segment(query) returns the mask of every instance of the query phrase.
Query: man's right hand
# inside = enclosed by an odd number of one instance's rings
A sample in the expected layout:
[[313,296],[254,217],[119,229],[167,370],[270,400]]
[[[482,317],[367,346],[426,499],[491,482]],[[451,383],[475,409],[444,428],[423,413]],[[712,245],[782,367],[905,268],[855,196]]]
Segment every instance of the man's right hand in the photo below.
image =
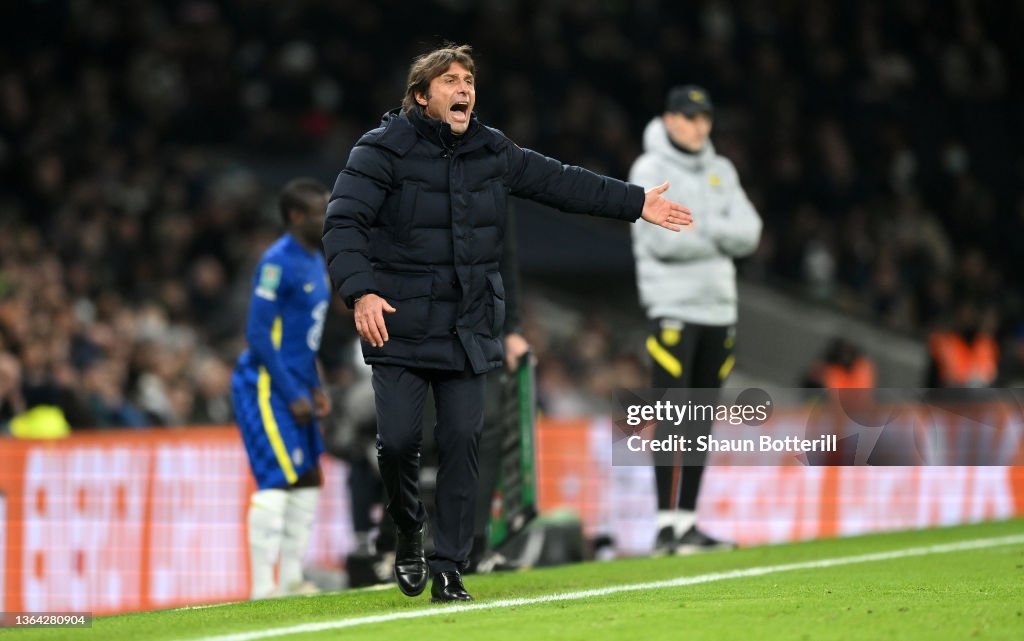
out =
[[305,397],[300,397],[289,404],[289,410],[298,425],[306,425],[313,419],[313,407],[311,401]]
[[384,312],[393,313],[397,310],[378,294],[368,293],[356,300],[354,316],[356,329],[362,339],[368,342],[374,347],[381,347],[389,339],[384,318]]

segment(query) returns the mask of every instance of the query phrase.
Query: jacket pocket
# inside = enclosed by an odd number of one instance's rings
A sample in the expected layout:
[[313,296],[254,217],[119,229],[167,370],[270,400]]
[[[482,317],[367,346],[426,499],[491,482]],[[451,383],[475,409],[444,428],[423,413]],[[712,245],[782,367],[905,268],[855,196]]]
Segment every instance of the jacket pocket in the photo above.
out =
[[389,336],[414,341],[423,340],[428,333],[430,316],[433,275],[429,273],[395,272],[375,271],[375,279],[382,296],[397,309],[394,313],[384,313],[385,323]]
[[495,337],[502,335],[505,320],[506,312],[505,290],[501,276],[499,272],[491,272],[486,274],[487,283],[490,291],[491,305],[488,306],[488,320],[490,324],[491,335]]
[[402,186],[398,214],[396,217],[396,231],[395,236],[397,240],[404,242],[411,238],[416,204],[419,188],[418,184],[410,182],[405,182]]

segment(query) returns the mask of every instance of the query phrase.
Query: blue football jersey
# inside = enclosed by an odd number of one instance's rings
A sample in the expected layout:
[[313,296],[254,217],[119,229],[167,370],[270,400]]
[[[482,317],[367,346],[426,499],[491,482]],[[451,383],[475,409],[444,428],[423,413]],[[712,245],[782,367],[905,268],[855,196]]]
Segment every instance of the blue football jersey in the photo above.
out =
[[252,294],[246,327],[246,336],[249,347],[240,357],[237,369],[250,377],[268,376],[273,393],[290,403],[302,396],[309,398],[311,389],[320,387],[316,360],[329,303],[330,285],[324,260],[320,252],[310,252],[291,235],[286,234],[272,245],[261,257],[253,279]]

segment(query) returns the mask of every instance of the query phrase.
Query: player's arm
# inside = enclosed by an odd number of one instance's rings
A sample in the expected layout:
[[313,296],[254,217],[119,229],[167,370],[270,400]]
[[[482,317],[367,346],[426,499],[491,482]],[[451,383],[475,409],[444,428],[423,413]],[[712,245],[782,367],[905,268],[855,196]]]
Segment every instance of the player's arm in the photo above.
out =
[[307,422],[312,412],[305,409],[311,407],[308,395],[289,373],[274,342],[274,327],[281,315],[281,298],[286,290],[284,282],[282,265],[265,261],[258,269],[246,326],[246,337],[250,348],[270,376],[272,386],[286,401],[297,420],[305,417]]
[[729,205],[723,214],[715,219],[710,226],[709,234],[721,251],[729,256],[736,258],[747,256],[755,251],[759,243],[763,225],[762,220],[741,185],[735,170],[731,163],[726,163],[731,177],[727,184],[734,185],[729,201]]
[[329,414],[332,408],[330,398],[322,388],[322,384],[325,379],[323,372],[323,367],[319,357],[315,361],[318,377],[317,383],[311,390],[314,408],[314,413],[317,418],[324,418]]

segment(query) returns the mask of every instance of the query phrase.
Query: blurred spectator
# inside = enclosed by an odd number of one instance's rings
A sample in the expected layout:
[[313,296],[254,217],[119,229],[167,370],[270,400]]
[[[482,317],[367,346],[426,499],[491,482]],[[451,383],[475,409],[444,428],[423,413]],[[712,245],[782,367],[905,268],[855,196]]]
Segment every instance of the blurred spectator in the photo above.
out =
[[994,384],[998,376],[999,348],[993,334],[994,319],[992,314],[979,308],[974,301],[968,299],[960,302],[956,307],[954,320],[949,326],[936,329],[928,337],[930,361],[926,384],[930,388],[971,388],[988,387]]
[[5,352],[0,352],[0,433],[4,432],[7,425],[13,417],[24,412],[27,408],[21,389],[21,374],[19,362],[13,355]]
[[865,389],[874,388],[876,383],[875,365],[860,347],[840,336],[831,340],[821,358],[812,364],[804,380],[803,387],[831,389]]
[[1024,324],[1020,324],[1009,337],[1001,350],[1000,363],[998,369],[998,376],[997,383],[998,387],[1020,388],[1024,387]]
[[123,364],[107,359],[95,362],[85,370],[82,385],[91,418],[75,427],[144,427],[151,423],[146,415],[126,399],[124,393],[126,372]]
[[[761,249],[739,273],[791,288],[892,329],[923,335],[967,295],[1010,326],[1023,320],[1024,192],[1021,188],[1021,86],[1010,74],[1024,63],[1017,40],[1024,8],[1020,3],[857,2],[724,3],[719,1],[616,3],[455,2],[434,0],[403,6],[401,20],[392,20],[386,6],[348,1],[127,3],[83,2],[4,2],[0,20],[9,27],[0,64],[0,322],[0,349],[18,361],[25,407],[56,402],[74,426],[83,425],[82,381],[93,366],[110,358],[128,368],[120,394],[132,407],[147,407],[146,422],[188,422],[209,413],[196,377],[207,357],[231,363],[240,350],[244,281],[277,229],[263,204],[296,163],[321,165],[323,177],[336,175],[363,123],[395,105],[408,59],[443,36],[477,45],[480,82],[492,87],[477,109],[520,143],[571,162],[625,177],[648,115],[659,109],[666,89],[685,79],[703,83],[727,107],[715,119],[718,147],[734,161],[766,226]],[[589,408],[610,383],[571,347],[572,337],[538,335],[563,362],[550,367],[545,389],[551,406]],[[136,352],[152,340],[153,310],[160,310],[164,330],[194,332],[194,346],[172,357],[175,366],[138,368]],[[612,349],[598,360],[606,365],[631,350]],[[990,330],[995,341],[1004,334],[998,322]],[[566,402],[551,396],[568,387]]]
[[196,364],[192,371],[192,377],[195,381],[195,396],[191,413],[188,417],[188,422],[196,424],[225,424],[233,421],[233,413],[230,397],[230,386],[231,370],[223,361],[212,355],[204,355],[196,359]]

